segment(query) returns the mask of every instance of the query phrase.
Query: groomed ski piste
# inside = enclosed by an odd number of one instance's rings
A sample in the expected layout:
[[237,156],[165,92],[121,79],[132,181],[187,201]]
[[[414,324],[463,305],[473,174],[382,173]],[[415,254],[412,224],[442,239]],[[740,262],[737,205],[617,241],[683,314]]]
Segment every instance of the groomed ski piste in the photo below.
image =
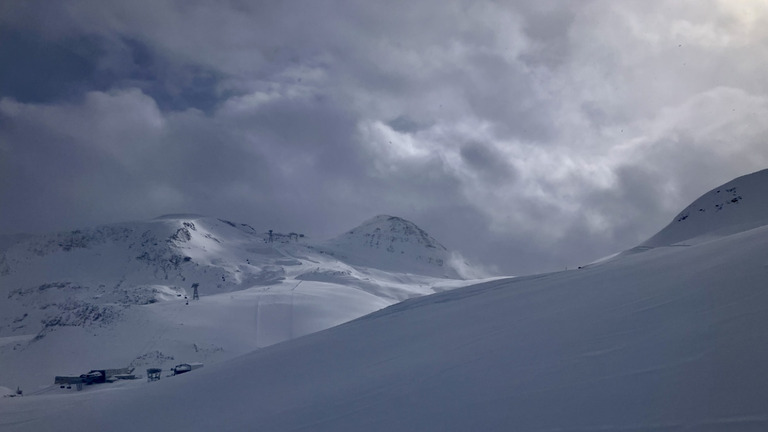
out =
[[768,192],[768,170],[736,179],[703,195],[650,241],[614,258],[575,270],[494,281],[410,299],[333,328],[284,342],[184,375],[149,384],[128,383],[69,394],[4,399],[0,400],[0,429],[11,431],[211,431],[500,431],[768,431],[768,230],[765,197]]

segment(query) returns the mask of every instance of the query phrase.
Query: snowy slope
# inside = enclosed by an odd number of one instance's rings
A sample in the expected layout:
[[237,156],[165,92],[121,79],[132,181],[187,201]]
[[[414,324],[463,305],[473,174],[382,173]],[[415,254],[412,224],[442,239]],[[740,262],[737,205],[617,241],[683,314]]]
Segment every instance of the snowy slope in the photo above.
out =
[[714,237],[740,232],[768,224],[768,169],[737,178],[708,192],[693,202],[675,217],[671,223],[654,236],[642,244],[641,247],[654,247],[671,245],[700,237],[699,241]]
[[11,431],[253,430],[270,431],[574,431],[768,431],[768,290],[764,289],[768,266],[768,226],[761,226],[681,247],[658,247],[579,270],[501,280],[409,300],[337,327],[270,347],[186,375],[150,384],[97,388],[67,396],[42,396],[0,401],[0,429]]
[[[388,266],[388,271],[350,266],[315,248],[303,235],[274,233],[258,232],[249,225],[196,215],[168,215],[149,221],[117,224],[48,235],[7,237],[0,241],[0,355],[0,385],[30,389],[51,385],[55,375],[78,375],[92,369],[153,366],[167,368],[182,362],[218,362],[268,345],[324,329],[412,297],[467,284],[463,281],[440,279]],[[196,282],[202,299],[188,302]]]

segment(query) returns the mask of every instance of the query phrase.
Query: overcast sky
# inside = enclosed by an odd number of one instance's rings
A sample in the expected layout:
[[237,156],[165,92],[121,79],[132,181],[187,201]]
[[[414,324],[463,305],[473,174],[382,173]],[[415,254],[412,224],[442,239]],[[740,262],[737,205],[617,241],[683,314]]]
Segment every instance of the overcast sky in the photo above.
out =
[[653,235],[699,195],[735,177],[768,167],[768,3],[762,0],[482,1],[473,0],[359,1],[7,0],[0,2],[0,233],[40,232],[151,218],[167,213],[192,212],[248,223],[258,228],[297,231],[318,239],[334,236],[379,213],[408,218],[469,259],[504,274],[521,274],[573,267],[632,246]]

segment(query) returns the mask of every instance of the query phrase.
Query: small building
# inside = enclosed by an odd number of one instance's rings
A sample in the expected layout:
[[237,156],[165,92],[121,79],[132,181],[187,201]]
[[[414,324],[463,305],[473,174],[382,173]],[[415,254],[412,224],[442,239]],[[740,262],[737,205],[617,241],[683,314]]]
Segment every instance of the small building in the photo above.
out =
[[172,369],[173,375],[178,375],[203,367],[203,363],[183,363],[178,365],[177,365]]
[[160,380],[162,369],[158,368],[148,368],[147,371],[147,381],[150,382]]
[[88,384],[106,383],[106,370],[92,370],[87,373],[79,376],[83,379],[83,383]]

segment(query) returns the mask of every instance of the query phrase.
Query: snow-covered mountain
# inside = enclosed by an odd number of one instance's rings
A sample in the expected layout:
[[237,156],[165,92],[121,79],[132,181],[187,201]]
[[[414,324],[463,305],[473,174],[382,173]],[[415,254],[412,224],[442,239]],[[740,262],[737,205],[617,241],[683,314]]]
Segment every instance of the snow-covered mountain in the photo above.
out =
[[682,242],[689,243],[741,232],[768,224],[768,189],[768,169],[739,177],[706,193],[689,205],[675,217],[671,223],[639,247],[653,247],[670,245]]
[[410,272],[448,278],[460,278],[459,270],[453,265],[457,257],[427,233],[411,222],[401,218],[387,215],[379,215],[365,222],[356,228],[322,244],[321,248],[347,263],[401,272]]
[[[583,269],[494,281],[408,300],[340,326],[267,348],[178,377],[154,383],[123,383],[117,391],[95,386],[79,393],[8,399],[0,402],[0,429],[11,431],[256,430],[265,431],[510,431],[768,431],[768,306],[765,283],[768,260],[768,224],[743,229],[744,220],[760,220],[759,205],[744,207],[752,192],[736,187],[744,202],[731,205],[745,214],[713,224],[710,231],[694,230],[672,235],[643,250]],[[759,172],[752,191],[768,194],[768,183]],[[707,241],[679,242],[693,237]]]
[[[54,234],[0,237],[0,353],[0,385],[32,389],[51,384],[54,375],[79,374],[92,369],[151,365],[168,368],[180,362],[217,362],[265,346],[327,328],[412,297],[467,284],[444,262],[439,273],[426,266],[409,266],[408,259],[422,258],[436,241],[412,223],[396,219],[410,231],[400,233],[397,241],[410,242],[415,234],[431,242],[409,248],[405,260],[387,261],[380,267],[373,253],[358,261],[354,245],[334,244],[334,255],[343,256],[346,263],[323,250],[325,243],[314,244],[302,234],[259,231],[248,225],[197,215],[167,215],[150,221],[114,224]],[[192,300],[195,285],[201,300]],[[441,247],[440,254],[450,254]]]

